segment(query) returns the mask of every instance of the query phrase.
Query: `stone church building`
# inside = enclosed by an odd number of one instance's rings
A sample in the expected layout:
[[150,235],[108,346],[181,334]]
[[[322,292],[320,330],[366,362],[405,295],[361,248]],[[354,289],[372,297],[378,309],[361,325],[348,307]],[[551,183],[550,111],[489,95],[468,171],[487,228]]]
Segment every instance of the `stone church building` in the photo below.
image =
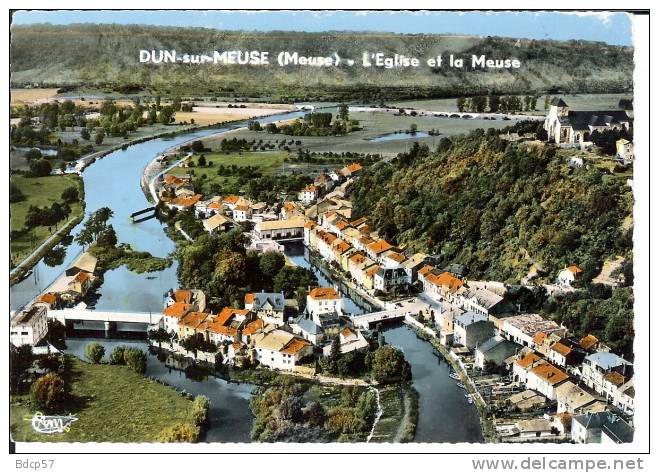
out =
[[550,109],[544,123],[544,128],[547,132],[548,140],[557,143],[580,143],[590,141],[590,134],[595,131],[630,129],[630,118],[624,110],[591,111],[575,111],[570,109],[562,98],[553,98]]

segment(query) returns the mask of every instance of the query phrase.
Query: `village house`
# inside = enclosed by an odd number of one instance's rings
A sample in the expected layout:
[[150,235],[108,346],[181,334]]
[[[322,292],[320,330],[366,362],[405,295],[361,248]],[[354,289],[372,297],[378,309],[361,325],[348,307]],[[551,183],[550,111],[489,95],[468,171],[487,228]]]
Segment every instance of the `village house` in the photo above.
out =
[[568,380],[560,385],[555,390],[557,405],[557,413],[567,412],[573,414],[580,414],[587,406],[591,405],[597,400],[594,396],[571,381]]
[[204,219],[210,217],[223,210],[222,200],[219,196],[215,196],[210,199],[205,201],[200,201],[195,204],[194,209],[196,217]]
[[428,255],[421,253],[416,253],[402,263],[402,265],[408,275],[408,279],[410,284],[414,284],[417,280],[418,271],[425,266]]
[[237,222],[244,222],[249,221],[252,217],[252,210],[250,206],[246,204],[241,204],[235,206],[233,210],[233,219]]
[[322,172],[314,179],[314,186],[317,186],[323,193],[330,192],[334,187],[334,181],[328,175]]
[[302,202],[307,205],[311,204],[316,201],[320,194],[319,187],[314,185],[306,185],[298,194],[298,199]]
[[431,269],[423,272],[423,274],[419,273],[423,286],[423,290],[432,298],[436,300],[445,300],[452,303],[457,302],[457,293],[464,283],[461,279],[455,277],[449,272],[444,272],[438,275]]
[[319,287],[311,290],[307,296],[307,301],[306,308],[307,312],[313,316],[316,323],[322,326],[322,324],[315,320],[317,315],[332,313],[340,315],[343,313],[343,301],[341,295],[333,288],[323,287]]
[[386,252],[392,249],[393,245],[384,240],[380,239],[366,246],[365,250],[368,256],[372,259],[378,263],[381,263],[381,256]]
[[590,141],[591,134],[596,131],[615,130],[628,130],[630,126],[630,118],[624,110],[588,111],[572,111],[562,98],[554,98],[544,122],[544,128],[547,133],[549,141],[553,141],[557,144],[564,143],[576,144]]
[[629,443],[633,441],[634,429],[617,415],[610,412],[600,412],[596,413],[586,414],[572,417],[571,440],[575,443],[605,443],[614,444]]
[[494,324],[488,320],[488,316],[476,312],[470,311],[455,317],[453,325],[454,338],[453,339],[453,344],[463,346],[471,350],[480,344],[485,342],[494,336]]
[[178,334],[178,321],[195,308],[192,304],[183,302],[175,302],[163,309],[163,322],[165,330],[172,335]]
[[177,325],[177,333],[178,340],[182,340],[198,332],[200,327],[210,315],[209,313],[192,311],[188,312],[179,319]]
[[567,339],[561,339],[550,346],[547,353],[550,362],[562,367],[575,366],[581,364],[586,354],[579,346]]
[[348,178],[356,177],[362,174],[363,168],[360,163],[353,163],[346,166],[340,170],[340,173],[343,177]]
[[539,355],[530,350],[528,351],[520,351],[517,358],[513,364],[513,379],[522,383],[526,384],[529,371],[540,364],[546,363]]
[[244,304],[246,309],[254,313],[259,319],[263,319],[266,324],[272,324],[279,326],[284,325],[285,298],[283,293],[270,293],[260,292],[258,293],[247,293],[244,298]]
[[48,331],[47,318],[48,307],[46,304],[36,303],[21,311],[12,318],[10,324],[10,343],[16,347],[24,345],[35,346],[45,337]]
[[479,344],[475,348],[475,358],[474,362],[475,366],[482,370],[486,368],[486,363],[491,363],[498,367],[502,367],[505,366],[505,361],[512,356],[516,355],[521,346],[515,343],[498,336],[495,336]]
[[68,276],[73,276],[80,272],[84,272],[93,275],[95,272],[97,264],[97,258],[87,252],[84,252],[66,269],[65,274]]
[[241,342],[242,330],[253,318],[249,310],[224,307],[217,316],[209,318],[197,330],[206,334],[206,339],[218,345],[227,342],[232,343],[237,342]]
[[561,270],[558,274],[557,283],[563,286],[570,287],[575,281],[579,280],[582,274],[582,269],[575,265],[571,265]]
[[467,311],[473,311],[487,315],[496,313],[498,308],[502,307],[504,304],[504,298],[501,296],[485,288],[473,288],[466,286],[462,286],[457,292],[457,297],[459,305]]
[[[339,352],[342,354],[348,353],[354,351],[364,350],[368,348],[369,344],[361,332],[361,331],[347,327],[344,327],[339,333]],[[332,346],[333,345],[329,344],[323,347],[323,355],[328,356],[331,354]]]
[[220,213],[216,213],[209,218],[202,220],[202,224],[204,228],[209,234],[213,235],[224,232],[228,231],[234,227],[235,223],[227,217]]
[[254,345],[256,353],[256,359],[263,365],[272,369],[277,369],[286,371],[290,371],[294,370],[299,361],[312,353],[312,345],[307,341],[293,334],[280,329],[270,329],[268,326],[263,332],[256,335],[254,341]]
[[633,144],[629,141],[623,138],[616,141],[616,159],[625,165],[630,164],[633,160]]
[[306,218],[297,216],[286,220],[266,221],[258,222],[255,226],[254,231],[257,237],[262,240],[268,239],[277,241],[286,240],[294,240],[298,239],[303,240],[304,236],[304,226],[307,221]]
[[404,268],[385,268],[381,267],[373,276],[373,288],[384,293],[398,292],[403,291],[407,288],[408,282],[408,278],[407,273]]
[[300,336],[314,345],[319,346],[325,338],[321,327],[314,322],[307,312],[300,315],[290,326],[293,333]]
[[178,195],[182,193],[182,191],[192,192],[194,195],[194,189],[191,180],[190,176],[177,176],[169,174],[165,174],[164,176],[161,176],[161,196],[166,193],[169,193],[171,195]]
[[614,391],[617,388],[616,383],[621,386],[626,380],[630,379],[633,372],[633,366],[628,362],[622,358],[612,353],[606,352],[596,352],[585,357],[582,367],[581,380],[589,387],[593,389],[599,394],[605,396],[608,400],[612,400]]
[[555,389],[562,383],[568,380],[569,376],[564,372],[550,363],[544,362],[545,363],[540,363],[530,369],[527,374],[526,387],[540,393],[552,401],[556,399]]
[[285,201],[282,206],[280,212],[281,219],[284,220],[291,219],[295,217],[302,217],[305,215],[303,209],[297,203],[289,201]]
[[567,332],[565,328],[561,327],[553,321],[546,320],[541,316],[537,314],[521,314],[514,316],[508,317],[503,320],[502,328],[500,330],[501,335],[510,340],[523,346],[534,347],[533,337],[539,332],[546,334],[556,333],[563,337]]
[[180,211],[184,211],[189,209],[193,209],[197,203],[201,200],[202,196],[201,194],[196,194],[191,196],[170,198],[162,198],[161,200],[167,207],[175,209]]

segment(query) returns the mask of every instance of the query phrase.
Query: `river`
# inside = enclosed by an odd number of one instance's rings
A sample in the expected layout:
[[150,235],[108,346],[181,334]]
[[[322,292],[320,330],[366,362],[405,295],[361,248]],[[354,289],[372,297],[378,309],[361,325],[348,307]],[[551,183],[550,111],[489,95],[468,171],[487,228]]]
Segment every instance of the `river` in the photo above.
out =
[[[230,127],[206,129],[181,135],[170,139],[156,139],[115,151],[88,167],[82,175],[85,188],[86,214],[106,205],[115,211],[110,223],[114,226],[119,242],[127,243],[137,250],[150,252],[154,256],[166,257],[176,248],[164,232],[164,225],[154,218],[137,224],[130,223],[129,214],[150,205],[140,187],[141,176],[146,165],[158,155],[172,147],[188,141],[235,128],[242,124],[235,124]],[[417,338],[411,330],[405,327],[388,328],[384,336],[389,342],[403,350],[412,368],[414,386],[420,394],[419,424],[415,442],[476,442],[482,439],[476,409],[467,404],[463,393],[448,376],[448,365],[433,354],[434,350],[431,345]],[[201,382],[187,379],[184,373],[168,368],[154,357],[149,355],[147,374],[196,395],[207,395],[211,401],[211,426],[204,440],[214,442],[248,442],[252,421],[247,401],[254,386],[230,383],[211,377]],[[178,287],[175,262],[170,268],[157,273],[135,274],[122,267],[105,273],[104,283],[100,289],[96,308],[109,310],[162,311],[162,295],[170,288]],[[74,242],[67,247],[67,253],[62,264],[51,267],[41,261],[35,266],[33,275],[10,288],[10,308],[15,309],[21,307],[49,286],[80,254],[81,248]],[[289,257],[294,263],[314,270],[321,285],[334,285],[309,263],[308,256],[298,250],[290,252]],[[346,297],[345,310],[354,314],[363,313],[365,303]],[[81,355],[86,340],[70,339],[67,343],[71,352]],[[277,120],[301,116],[304,112],[293,112],[258,120],[263,124]],[[136,342],[122,342],[103,341],[109,353],[114,345]],[[80,225],[72,230],[73,236],[80,230]],[[137,342],[142,347],[146,347],[144,342]]]

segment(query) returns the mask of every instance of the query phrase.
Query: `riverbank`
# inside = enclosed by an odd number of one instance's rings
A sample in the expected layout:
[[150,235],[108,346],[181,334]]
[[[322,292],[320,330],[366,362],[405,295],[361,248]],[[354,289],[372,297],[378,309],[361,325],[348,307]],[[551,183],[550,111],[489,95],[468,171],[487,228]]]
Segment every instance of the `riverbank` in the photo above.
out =
[[188,397],[161,383],[148,379],[125,366],[86,363],[73,356],[67,356],[63,378],[68,387],[69,401],[59,412],[77,417],[67,432],[47,435],[38,433],[32,428],[31,419],[37,409],[27,395],[11,397],[10,430],[14,441],[23,442],[158,442],[163,432],[182,424],[194,425],[193,412],[193,403]]
[[454,372],[457,373],[468,394],[472,396],[475,405],[478,411],[483,436],[486,443],[494,443],[499,441],[495,431],[494,421],[488,411],[488,407],[469,376],[466,372],[463,366],[455,356],[443,345],[439,341],[436,337],[429,334],[427,330],[424,330],[413,324],[408,324],[415,332],[417,336],[431,344],[451,366]]
[[[85,208],[83,181],[78,177],[69,175],[58,176],[28,177],[15,175],[10,180],[20,192],[23,198],[16,202],[10,203],[10,248],[12,260],[23,258],[10,271],[10,286],[23,279],[28,271],[53,248],[83,219]],[[39,225],[31,228],[25,228],[25,219],[31,207],[49,207],[55,203],[64,204],[64,200],[61,196],[66,189],[71,187],[78,190],[78,200],[69,204],[71,210],[70,217],[64,225],[53,233],[50,233],[48,227]],[[35,248],[30,248],[33,238],[37,244]]]

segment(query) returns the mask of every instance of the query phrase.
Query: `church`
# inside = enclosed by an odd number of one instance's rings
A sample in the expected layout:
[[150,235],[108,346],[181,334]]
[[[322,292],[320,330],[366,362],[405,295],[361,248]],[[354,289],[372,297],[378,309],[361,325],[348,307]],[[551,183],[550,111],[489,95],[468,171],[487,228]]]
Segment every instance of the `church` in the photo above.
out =
[[544,123],[544,128],[547,132],[548,140],[557,143],[572,143],[576,144],[589,141],[591,133],[595,131],[630,129],[630,118],[624,110],[591,111],[575,111],[570,109],[562,98],[554,98],[551,103],[550,109]]

